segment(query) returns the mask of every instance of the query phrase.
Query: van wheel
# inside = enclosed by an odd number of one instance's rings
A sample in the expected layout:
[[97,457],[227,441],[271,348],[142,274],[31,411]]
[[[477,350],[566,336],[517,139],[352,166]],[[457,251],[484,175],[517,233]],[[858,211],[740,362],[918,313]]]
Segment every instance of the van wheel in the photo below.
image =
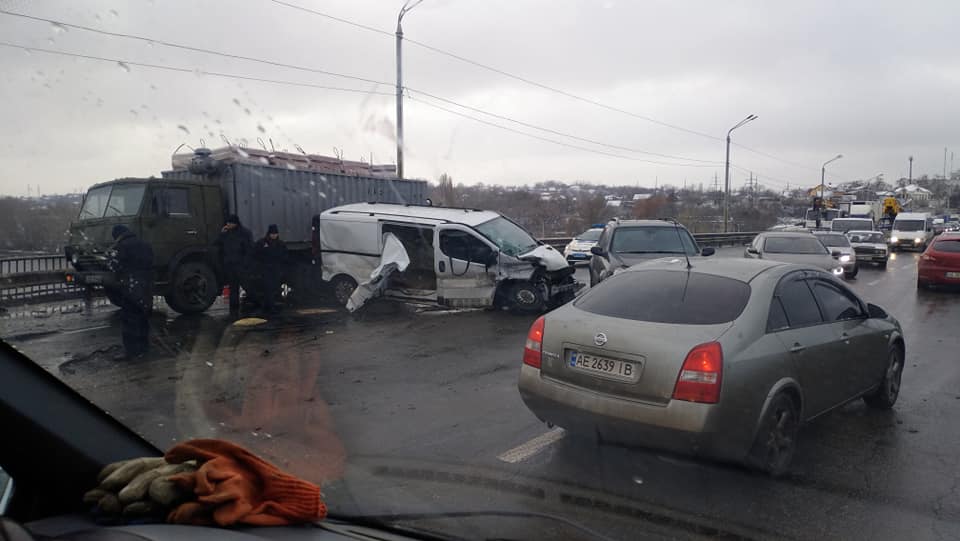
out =
[[545,303],[544,294],[541,287],[536,283],[529,281],[521,281],[513,284],[510,289],[508,297],[510,307],[515,310],[526,313],[537,313],[542,312],[545,307]]
[[346,275],[337,275],[331,282],[331,287],[336,301],[340,306],[345,306],[358,285],[354,279]]
[[181,264],[175,271],[169,291],[164,298],[168,305],[174,310],[182,314],[190,314],[203,312],[213,303],[218,294],[216,277],[208,265],[198,262]]

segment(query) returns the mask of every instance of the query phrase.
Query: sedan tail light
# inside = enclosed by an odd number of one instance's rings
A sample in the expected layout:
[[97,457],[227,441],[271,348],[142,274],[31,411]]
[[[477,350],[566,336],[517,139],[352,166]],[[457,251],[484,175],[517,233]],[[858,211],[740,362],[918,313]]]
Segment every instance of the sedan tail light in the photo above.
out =
[[679,373],[672,399],[704,403],[715,403],[719,402],[723,359],[722,348],[719,342],[709,342],[694,347],[687,355]]
[[523,363],[532,367],[540,369],[541,365],[541,351],[545,325],[545,321],[543,315],[533,323],[528,333],[523,354]]
[[936,262],[937,258],[927,253],[924,253],[920,258],[924,261],[929,261]]

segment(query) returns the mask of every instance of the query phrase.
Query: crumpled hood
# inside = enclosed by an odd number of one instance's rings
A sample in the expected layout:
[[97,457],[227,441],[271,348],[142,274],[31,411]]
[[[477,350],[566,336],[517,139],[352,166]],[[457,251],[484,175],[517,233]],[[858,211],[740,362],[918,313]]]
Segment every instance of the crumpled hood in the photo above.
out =
[[520,255],[517,259],[524,260],[539,260],[548,271],[555,271],[570,267],[563,254],[552,247],[548,245],[539,245],[534,249],[526,253]]
[[782,262],[802,264],[816,266],[829,271],[840,266],[839,262],[829,255],[807,254],[780,254],[782,253],[768,254],[764,253],[763,259]]

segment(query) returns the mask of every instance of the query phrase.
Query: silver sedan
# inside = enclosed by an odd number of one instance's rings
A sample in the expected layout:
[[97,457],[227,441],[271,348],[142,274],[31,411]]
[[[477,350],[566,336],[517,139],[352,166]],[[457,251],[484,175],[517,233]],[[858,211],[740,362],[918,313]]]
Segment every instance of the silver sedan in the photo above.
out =
[[527,338],[518,385],[523,402],[540,420],[579,433],[619,442],[744,463],[776,475],[786,471],[793,455],[800,424],[861,396],[871,407],[892,408],[899,394],[905,347],[900,324],[878,306],[867,304],[831,274],[810,266],[741,259],[697,260],[691,269],[682,257],[640,264],[609,278],[573,301],[535,321]]
[[830,251],[815,237],[809,232],[763,232],[756,236],[750,246],[745,249],[744,257],[750,259],[765,259],[777,261],[810,265],[815,266],[839,276],[844,274],[844,270],[839,260],[842,255],[840,251]]

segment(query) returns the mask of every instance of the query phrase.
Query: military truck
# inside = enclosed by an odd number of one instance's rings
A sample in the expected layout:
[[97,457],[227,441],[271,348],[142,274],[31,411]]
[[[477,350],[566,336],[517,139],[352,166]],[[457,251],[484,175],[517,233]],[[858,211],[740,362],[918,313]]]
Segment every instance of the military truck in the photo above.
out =
[[[65,254],[72,268],[65,276],[66,282],[102,289],[114,305],[120,302],[118,289],[109,267],[113,225],[124,224],[154,248],[155,293],[163,296],[170,307],[181,314],[205,312],[222,290],[223,275],[214,243],[228,215],[236,213],[255,238],[263,237],[269,224],[276,223],[291,255],[283,279],[295,295],[314,293],[322,287],[317,219],[322,210],[344,204],[366,202],[423,204],[427,190],[426,181],[398,179],[393,166],[378,166],[323,156],[266,151],[239,147],[227,147],[215,150],[197,149],[193,154],[174,154],[172,170],[162,172],[160,178],[122,178],[94,185],[88,190],[76,222],[71,224]],[[243,273],[242,287],[254,297],[257,293],[256,267],[252,266]]]

